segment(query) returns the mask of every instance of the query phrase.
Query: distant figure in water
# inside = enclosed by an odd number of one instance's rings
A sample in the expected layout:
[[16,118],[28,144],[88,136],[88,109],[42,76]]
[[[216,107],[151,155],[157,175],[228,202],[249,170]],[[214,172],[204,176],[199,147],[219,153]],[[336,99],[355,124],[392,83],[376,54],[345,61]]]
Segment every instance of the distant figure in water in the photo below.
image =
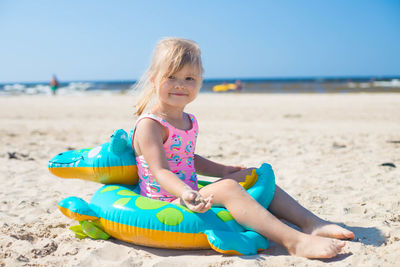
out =
[[59,86],[59,83],[55,75],[53,75],[51,81],[50,80],[50,85],[52,93],[52,95],[55,95],[57,90]]
[[236,80],[235,85],[236,83],[236,90],[237,92],[241,92],[242,88],[242,84],[241,80]]

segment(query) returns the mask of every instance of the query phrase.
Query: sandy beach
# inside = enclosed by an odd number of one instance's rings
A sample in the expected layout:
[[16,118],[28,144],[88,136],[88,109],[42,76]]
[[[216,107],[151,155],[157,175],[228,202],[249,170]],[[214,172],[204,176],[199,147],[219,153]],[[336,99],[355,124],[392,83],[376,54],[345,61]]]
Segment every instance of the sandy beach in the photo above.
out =
[[328,260],[310,260],[288,255],[285,249],[271,241],[271,247],[255,256],[225,256],[211,250],[183,251],[143,247],[113,239],[106,240],[77,239],[68,227],[78,223],[62,215],[57,206],[58,201],[69,196],[77,196],[89,201],[92,195],[101,185],[93,182],[59,178],[51,175],[47,169],[48,160],[55,155],[66,150],[91,147],[106,142],[115,129],[130,130],[134,124],[133,107],[135,99],[132,95],[43,96],[12,96],[0,98],[0,183],[0,266],[292,266],[398,266],[400,256],[400,94],[368,94],[201,94],[195,102],[189,105],[187,111],[196,115],[200,126],[200,133],[196,149],[196,153],[218,162],[258,167],[263,162],[269,162],[275,171],[277,183],[303,205],[325,219],[343,224],[355,233],[356,240],[349,242],[338,257]]

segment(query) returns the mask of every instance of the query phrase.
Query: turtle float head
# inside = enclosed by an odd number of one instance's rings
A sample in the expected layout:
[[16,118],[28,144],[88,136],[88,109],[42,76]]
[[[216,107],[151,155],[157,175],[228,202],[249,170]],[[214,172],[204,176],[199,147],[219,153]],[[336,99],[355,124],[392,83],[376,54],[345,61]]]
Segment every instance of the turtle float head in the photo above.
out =
[[93,181],[105,184],[119,183],[120,184],[136,184],[138,181],[137,169],[135,157],[129,136],[122,128],[115,131],[108,142],[91,149],[84,149],[67,151],[59,154],[50,160],[48,166],[50,172],[55,175],[62,178],[74,178]]

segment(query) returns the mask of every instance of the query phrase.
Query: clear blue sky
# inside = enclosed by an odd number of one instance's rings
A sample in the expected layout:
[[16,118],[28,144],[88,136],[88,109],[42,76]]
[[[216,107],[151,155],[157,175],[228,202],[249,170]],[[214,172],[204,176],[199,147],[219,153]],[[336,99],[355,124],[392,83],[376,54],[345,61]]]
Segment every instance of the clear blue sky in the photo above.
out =
[[274,1],[205,0],[199,1],[180,0],[136,1],[68,0],[0,0],[0,82],[48,81],[54,72],[61,80],[105,80],[138,79],[148,65],[154,45],[160,37],[175,36],[196,40],[202,49],[206,78],[219,78],[347,76],[365,76],[400,75],[400,0],[382,0],[288,1],[284,0]]

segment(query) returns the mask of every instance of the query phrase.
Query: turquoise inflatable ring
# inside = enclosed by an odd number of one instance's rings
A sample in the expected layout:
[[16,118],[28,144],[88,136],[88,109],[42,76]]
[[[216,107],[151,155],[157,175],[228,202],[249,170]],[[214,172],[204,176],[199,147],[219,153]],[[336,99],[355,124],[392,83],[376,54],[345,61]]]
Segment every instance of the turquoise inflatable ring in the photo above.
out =
[[[60,201],[58,205],[62,213],[68,217],[81,222],[93,222],[107,234],[121,240],[139,245],[162,248],[179,249],[213,249],[221,253],[237,255],[252,255],[268,247],[268,240],[256,232],[237,223],[225,208],[214,206],[205,213],[195,213],[184,206],[151,199],[140,195],[138,185],[109,184],[100,188],[93,196],[89,204],[79,197],[69,197]],[[273,170],[269,164],[265,163],[254,172],[255,179],[247,190],[250,195],[264,207],[267,208],[272,200],[275,189],[275,178]],[[114,138],[124,136],[114,134],[111,138],[110,145]],[[49,164],[49,168],[54,167],[53,158]],[[208,183],[199,181],[200,186]],[[112,181],[112,177],[108,177],[106,181]],[[106,153],[113,153],[111,148]],[[76,153],[72,153],[76,158]]]

